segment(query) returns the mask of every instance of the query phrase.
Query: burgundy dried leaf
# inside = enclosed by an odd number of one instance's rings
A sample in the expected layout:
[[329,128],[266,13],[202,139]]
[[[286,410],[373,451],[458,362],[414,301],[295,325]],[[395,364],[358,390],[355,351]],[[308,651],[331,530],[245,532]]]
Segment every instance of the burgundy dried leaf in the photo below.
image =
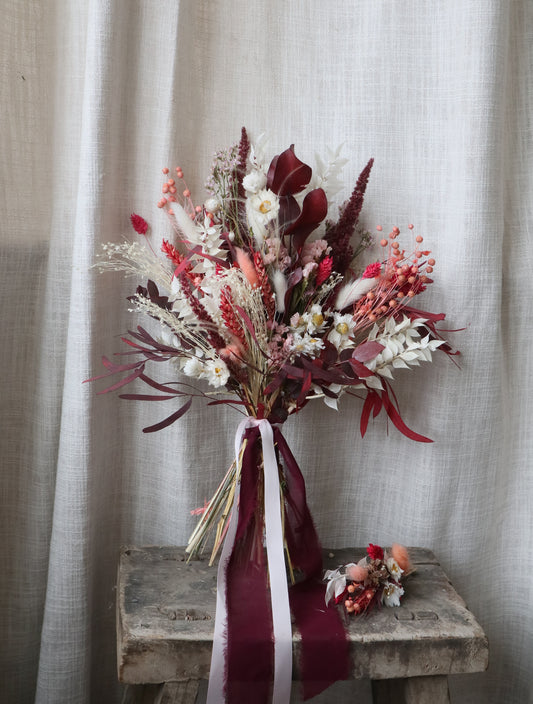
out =
[[142,362],[138,361],[130,364],[124,365],[117,365],[112,362],[105,356],[101,358],[103,365],[109,370],[108,372],[85,380],[83,383],[87,383],[111,376],[113,374],[131,370],[137,368]]
[[189,399],[179,410],[172,414],[162,421],[156,424],[147,427],[143,429],[143,432],[146,433],[156,432],[167,427],[173,423],[185,414],[190,408],[192,403],[192,399]]
[[301,210],[299,205],[295,198],[291,195],[279,197],[279,203],[280,207],[278,215],[278,224],[281,234],[284,235],[286,230],[299,218]]
[[144,370],[144,363],[142,363],[142,366],[133,373],[123,379],[118,381],[111,386],[101,391],[97,392],[99,395],[111,392],[116,390],[130,383],[136,379],[141,375]]
[[373,375],[374,373],[370,370],[362,363],[356,359],[352,357],[348,362],[348,363],[352,368],[360,379],[363,379]]
[[362,411],[360,421],[360,430],[362,438],[366,433],[370,416],[372,413],[375,418],[381,409],[382,403],[381,399],[375,391],[369,391],[365,400]]
[[309,371],[304,377],[304,378],[300,393],[296,402],[300,405],[304,402],[307,395],[310,389],[312,384],[313,378],[312,374]]
[[172,395],[164,396],[158,395],[136,394],[119,394],[119,398],[127,400],[153,401],[170,400],[175,399],[177,395]]
[[400,415],[400,414],[391,401],[385,389],[382,393],[383,406],[389,417],[398,430],[407,437],[418,442],[431,443],[434,441],[413,431],[406,425]]
[[143,374],[139,378],[148,385],[164,393],[173,393],[176,395],[183,395],[184,392],[179,391],[178,389],[173,389],[170,385],[161,384],[157,382]]
[[353,352],[352,358],[363,363],[370,361],[376,357],[385,347],[376,341],[367,341],[357,346]]
[[266,356],[262,350],[257,339],[253,325],[248,315],[241,306],[235,305],[235,309],[238,313],[253,339],[264,356]]
[[279,388],[284,382],[287,378],[287,372],[282,368],[277,374],[271,382],[269,383],[265,389],[265,395],[271,394]]
[[229,398],[227,399],[222,399],[211,401],[207,403],[208,406],[212,406],[225,404],[233,406],[246,406],[246,403],[233,398]]

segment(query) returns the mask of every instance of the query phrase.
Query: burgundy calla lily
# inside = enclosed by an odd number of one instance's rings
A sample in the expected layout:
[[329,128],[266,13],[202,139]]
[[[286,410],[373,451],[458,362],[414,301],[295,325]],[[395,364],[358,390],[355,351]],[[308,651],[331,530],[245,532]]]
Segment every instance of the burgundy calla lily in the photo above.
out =
[[280,206],[278,222],[282,235],[292,235],[295,249],[300,252],[309,234],[317,227],[327,214],[327,199],[323,190],[319,188],[308,193],[304,199],[301,210],[296,200],[293,196],[305,189],[312,177],[312,169],[297,158],[294,152],[294,144],[288,149],[272,159],[267,176],[267,187],[279,196]]
[[300,252],[308,236],[322,221],[326,216],[328,208],[327,198],[325,193],[322,188],[317,188],[307,194],[304,199],[299,217],[286,229],[284,234],[293,236],[293,242],[297,251]]
[[312,175],[312,169],[297,158],[294,152],[294,144],[290,148],[273,158],[270,165],[267,176],[267,187],[280,197],[292,195],[301,192],[307,185],[311,179]]

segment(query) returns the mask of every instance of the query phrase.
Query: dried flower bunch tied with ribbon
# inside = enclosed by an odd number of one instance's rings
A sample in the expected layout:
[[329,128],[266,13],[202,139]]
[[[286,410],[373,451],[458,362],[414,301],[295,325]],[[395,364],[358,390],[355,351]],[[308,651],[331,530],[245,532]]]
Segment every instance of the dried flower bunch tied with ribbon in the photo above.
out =
[[[364,167],[347,202],[338,210],[333,199],[340,189],[340,171],[345,162],[337,149],[313,169],[297,157],[294,146],[268,159],[262,139],[251,144],[244,127],[238,144],[215,155],[204,203],[195,203],[180,167],[165,170],[159,207],[166,212],[173,231],[172,239],[157,238],[141,215],[131,215],[131,224],[144,241],[105,245],[98,266],[103,270],[121,270],[143,280],[129,298],[131,308],[151,321],[151,328],[139,325],[122,338],[127,347],[115,362],[104,356],[105,373],[95,378],[120,377],[100,393],[121,390],[121,399],[162,402],[173,407],[169,414],[143,431],[160,431],[181,418],[198,398],[213,406],[225,404],[244,414],[235,439],[235,459],[201,517],[187,548],[191,556],[201,553],[214,530],[212,560],[220,549],[217,623],[224,623],[218,637],[234,655],[225,667],[216,640],[209,701],[241,701],[236,681],[270,682],[268,672],[273,672],[275,701],[284,701],[290,686],[291,653],[287,645],[292,613],[302,637],[301,670],[307,695],[311,696],[318,669],[325,683],[343,677],[345,642],[329,609],[324,613],[324,631],[331,634],[330,654],[325,658],[312,656],[311,632],[306,630],[307,613],[324,610],[320,544],[306,503],[305,483],[297,463],[283,437],[279,426],[311,401],[322,401],[335,410],[343,393],[361,397],[360,434],[382,410],[401,433],[416,441],[431,442],[404,424],[392,386],[394,372],[431,361],[433,353],[455,354],[436,326],[446,317],[413,307],[413,300],[431,284],[434,261],[419,235],[413,236],[409,252],[400,242],[400,229],[394,225],[387,236],[378,225],[382,255],[363,266],[358,261],[373,239],[358,223],[373,162],[372,158]],[[275,648],[250,662],[246,623],[252,613],[257,639],[273,640]],[[137,380],[150,387],[146,393],[123,393],[123,387]],[[269,688],[260,692],[255,684],[254,702],[267,701]],[[149,368],[171,372],[164,382]],[[254,579],[253,601],[243,581]],[[287,593],[286,568],[293,585]]]
[[360,615],[368,612],[382,604],[389,607],[399,606],[401,598],[405,593],[401,582],[414,571],[406,548],[398,544],[394,544],[388,553],[380,546],[370,543],[367,549],[367,556],[355,563],[350,563],[334,570],[326,570],[324,578],[327,582],[325,601],[327,606],[333,600],[335,604],[342,604],[348,614]]
[[[207,187],[211,194],[202,205],[195,205],[180,166],[172,176],[166,167],[159,206],[166,211],[174,231],[174,241],[162,239],[159,255],[149,243],[150,227],[140,215],[130,217],[135,230],[147,240],[143,243],[106,244],[98,265],[102,269],[120,270],[146,279],[129,298],[132,309],[160,322],[155,333],[140,325],[122,338],[130,349],[118,355],[138,359],[121,363],[103,357],[106,373],[96,378],[124,375],[101,393],[118,390],[137,379],[150,386],[151,393],[121,393],[123,399],[181,403],[169,416],[143,430],[148,433],[163,429],[184,415],[197,397],[205,399],[209,405],[228,404],[249,416],[280,424],[312,400],[320,399],[335,409],[343,393],[364,398],[360,422],[361,435],[382,409],[401,432],[416,441],[431,442],[404,424],[392,386],[393,372],[431,361],[433,352],[454,353],[435,326],[446,317],[412,307],[413,299],[428,287],[435,262],[418,234],[409,254],[401,245],[396,225],[380,242],[385,257],[362,268],[357,261],[372,239],[358,224],[373,159],[365,166],[348,201],[341,208],[336,221],[329,218],[335,210],[331,199],[340,190],[339,171],[345,162],[336,151],[314,172],[296,156],[293,146],[268,161],[265,157],[262,143],[252,146],[243,127],[240,144],[216,154]],[[201,549],[216,517],[222,515],[235,478],[234,466],[213,498],[189,549],[194,553]],[[174,377],[162,383],[149,376],[148,367],[164,362],[175,369]],[[214,391],[191,386],[190,381],[207,383]],[[220,526],[214,552],[218,549],[225,526]]]

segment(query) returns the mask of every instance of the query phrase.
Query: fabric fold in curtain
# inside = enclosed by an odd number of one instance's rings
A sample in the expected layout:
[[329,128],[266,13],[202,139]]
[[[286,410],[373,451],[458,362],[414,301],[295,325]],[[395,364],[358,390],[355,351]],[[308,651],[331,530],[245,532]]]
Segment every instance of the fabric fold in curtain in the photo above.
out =
[[91,269],[102,243],[135,237],[127,219],[137,211],[150,222],[154,246],[171,233],[158,207],[161,167],[181,166],[193,195],[202,200],[212,152],[235,142],[245,124],[253,140],[266,130],[272,155],[292,144],[306,162],[344,143],[343,201],[368,158],[375,159],[362,216],[366,227],[399,225],[406,248],[411,221],[437,261],[434,283],[423,296],[428,309],[443,310],[461,353],[460,371],[444,359],[397,378],[396,388],[406,423],[436,441],[423,447],[402,437],[379,417],[362,441],[358,433],[360,402],[343,397],[340,413],[312,404],[283,430],[305,476],[308,500],[323,546],[399,542],[432,548],[489,636],[492,657],[489,672],[450,680],[457,701],[519,704],[532,697],[530,665],[533,618],[525,607],[533,598],[526,565],[533,546],[530,513],[532,479],[529,245],[532,222],[533,6],[528,0],[360,3],[307,3],[186,0],[163,7],[148,0],[0,1],[4,37],[0,46],[1,130],[0,280],[3,286],[0,419],[0,510],[0,673],[5,700],[25,704],[117,704],[122,697],[115,673],[114,586],[118,549],[123,544],[184,544],[195,523],[190,511],[206,501],[230,463],[237,413],[196,405],[177,425],[148,437],[140,429],[164,417],[166,408],[121,401],[82,381],[100,372],[100,357],[121,351],[120,334],[138,323],[125,300],[137,282]]

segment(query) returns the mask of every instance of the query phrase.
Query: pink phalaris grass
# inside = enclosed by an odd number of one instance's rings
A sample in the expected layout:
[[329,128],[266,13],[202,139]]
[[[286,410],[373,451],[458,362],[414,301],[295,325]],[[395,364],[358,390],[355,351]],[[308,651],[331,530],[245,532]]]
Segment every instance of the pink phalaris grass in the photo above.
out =
[[370,159],[360,175],[350,198],[342,210],[338,222],[327,231],[325,237],[328,243],[332,247],[333,263],[334,270],[343,275],[350,265],[353,255],[353,249],[350,243],[356,225],[363,205],[364,197],[368,181],[374,160]]
[[243,357],[245,353],[243,346],[238,338],[234,337],[232,342],[228,344],[224,347],[218,350],[218,354],[227,361],[232,361],[239,364],[240,366],[244,366]]
[[269,320],[273,320],[275,316],[275,302],[272,289],[268,277],[261,254],[258,252],[254,252],[254,264],[258,279],[263,301]]
[[247,349],[246,339],[243,327],[234,312],[230,286],[225,286],[220,293],[220,309],[222,317],[228,329],[233,336],[237,338],[242,345],[244,349]]
[[[167,257],[177,268],[181,266],[184,261],[187,258],[177,250],[177,248],[166,240],[163,240],[161,250]],[[192,272],[193,266],[189,263],[187,263],[180,276],[184,273],[194,286],[198,286],[198,280],[201,279],[202,274],[195,274]]]
[[135,213],[131,213],[130,220],[132,225],[135,231],[139,234],[146,235],[148,228],[148,224],[143,217]]
[[198,298],[194,294],[191,284],[187,276],[182,274],[180,277],[180,282],[182,289],[186,296],[196,317],[201,321],[205,323],[206,334],[211,345],[217,350],[225,347],[226,343],[222,336],[218,333],[214,322]]

